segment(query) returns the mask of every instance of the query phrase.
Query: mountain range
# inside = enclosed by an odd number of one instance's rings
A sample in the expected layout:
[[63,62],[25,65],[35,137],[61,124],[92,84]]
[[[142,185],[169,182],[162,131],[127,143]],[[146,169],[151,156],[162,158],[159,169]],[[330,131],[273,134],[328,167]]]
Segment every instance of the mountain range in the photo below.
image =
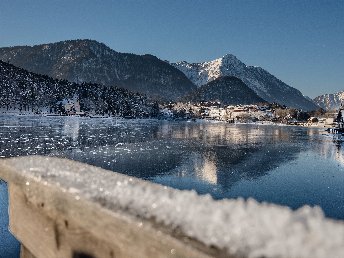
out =
[[133,93],[126,89],[101,85],[92,83],[85,83],[79,84],[63,80],[53,79],[45,75],[36,74],[4,62],[0,61],[0,86],[1,90],[0,101],[0,110],[5,111],[17,111],[34,113],[47,112],[60,113],[58,103],[68,99],[77,98],[83,111],[99,114],[111,114],[120,116],[143,117],[153,116],[157,114],[157,104],[153,103],[144,96],[137,93]]
[[[139,55],[116,52],[102,43],[92,40],[70,40],[54,43],[31,46],[17,46],[0,48],[0,60],[7,62],[35,73],[47,75],[53,78],[66,80],[77,83],[88,82],[109,86],[119,86],[155,99],[173,101],[179,100],[186,96],[199,93],[198,88],[210,82],[215,81],[205,88],[213,87],[212,92],[217,96],[216,90],[223,89],[223,80],[215,80],[221,77],[232,76],[239,78],[242,82],[242,91],[247,92],[247,86],[251,89],[261,98],[266,101],[304,110],[311,110],[318,109],[318,106],[304,97],[301,92],[289,86],[265,70],[259,67],[247,66],[233,55],[229,54],[210,62],[194,63],[181,62],[173,63],[163,61],[152,55]],[[236,81],[230,80],[237,86],[238,85]],[[217,83],[222,84],[216,88]]]
[[220,58],[216,59],[212,61],[199,63],[189,63],[185,61],[174,63],[172,65],[181,71],[195,84],[199,87],[220,77],[225,76],[234,76],[240,79],[260,97],[273,104],[273,102],[295,108],[307,110],[314,110],[319,108],[318,106],[304,97],[301,92],[296,89],[291,87],[274,76],[262,68],[246,65],[233,55],[228,54]]
[[327,94],[321,95],[315,98],[314,101],[314,102],[322,108],[326,110],[338,110],[342,103],[343,105],[344,103],[344,91],[342,91],[332,94]]

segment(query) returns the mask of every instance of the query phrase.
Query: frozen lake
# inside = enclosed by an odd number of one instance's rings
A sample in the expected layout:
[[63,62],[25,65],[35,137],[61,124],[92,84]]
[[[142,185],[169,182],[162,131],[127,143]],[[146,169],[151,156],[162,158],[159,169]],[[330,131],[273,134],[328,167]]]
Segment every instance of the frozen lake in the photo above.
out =
[[[221,123],[199,122],[174,122],[151,120],[96,119],[69,117],[18,117],[0,116],[0,158],[35,154],[65,157],[180,189],[193,189],[201,194],[210,194],[217,199],[225,198],[252,197],[260,201],[265,201],[289,206],[294,209],[306,204],[320,206],[328,217],[344,220],[344,152],[341,145],[336,145],[329,136],[324,133],[324,129],[292,127],[269,125],[237,125]],[[7,239],[7,242],[0,242],[0,258],[5,245],[12,241],[7,232],[7,205],[6,184],[0,183],[0,239]],[[12,250],[18,250],[15,245]]]

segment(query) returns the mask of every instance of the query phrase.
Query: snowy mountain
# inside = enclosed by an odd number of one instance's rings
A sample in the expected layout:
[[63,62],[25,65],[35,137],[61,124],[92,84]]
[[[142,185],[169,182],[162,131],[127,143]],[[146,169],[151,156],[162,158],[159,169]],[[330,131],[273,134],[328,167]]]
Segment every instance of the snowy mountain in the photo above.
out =
[[326,110],[338,110],[338,108],[342,105],[340,104],[344,104],[344,91],[343,91],[332,94],[326,94],[319,96],[314,99],[314,102],[318,104],[321,107]]
[[36,73],[47,75],[54,78],[67,80],[78,83],[85,82],[91,82],[108,86],[114,85],[128,89],[132,91],[143,93],[154,97],[174,100],[197,88],[183,73],[166,62],[158,59],[157,57],[150,55],[140,55],[121,53],[115,51],[103,44],[93,40],[70,40],[61,42],[32,46],[21,46],[0,48],[0,60],[10,63],[14,65]]
[[196,90],[185,97],[186,101],[196,102],[205,101],[216,101],[220,102],[225,105],[248,104],[252,104],[262,102],[266,102],[261,98],[251,89],[239,79],[235,77],[231,76],[223,76],[211,81],[206,84],[201,86]]
[[150,101],[144,96],[137,93],[133,93],[125,89],[89,83],[78,84],[62,80],[53,79],[45,75],[41,75],[33,73],[4,62],[0,61],[0,86],[1,90],[0,101],[0,111],[14,111],[38,113],[43,112],[57,112],[61,111],[58,102],[77,97],[82,110],[92,113],[103,114],[115,114],[121,116],[128,116],[141,117],[152,116],[157,113],[157,104]]
[[289,86],[265,70],[259,67],[247,66],[233,55],[229,54],[212,61],[200,63],[189,63],[184,61],[171,64],[181,71],[194,83],[199,87],[222,76],[234,76],[239,78],[259,96],[269,102],[274,102],[295,108],[307,110],[313,110],[318,108],[315,104],[308,100],[296,89]]

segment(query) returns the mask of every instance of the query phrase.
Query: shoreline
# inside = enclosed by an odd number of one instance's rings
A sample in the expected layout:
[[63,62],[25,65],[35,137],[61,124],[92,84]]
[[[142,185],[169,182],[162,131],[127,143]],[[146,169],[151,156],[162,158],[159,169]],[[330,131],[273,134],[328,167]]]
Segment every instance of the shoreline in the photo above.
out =
[[294,126],[306,128],[310,128],[323,129],[332,128],[332,125],[320,124],[308,124],[310,125],[304,124],[291,124],[276,122],[269,121],[245,122],[236,122],[232,123],[224,120],[208,119],[196,118],[195,120],[191,119],[178,119],[168,118],[150,117],[146,118],[122,117],[111,116],[93,115],[89,116],[69,115],[65,115],[51,114],[47,115],[43,114],[34,114],[30,113],[26,114],[14,113],[0,113],[0,116],[13,117],[24,117],[47,118],[65,118],[98,119],[133,120],[156,120],[176,122],[197,122],[220,123],[226,123],[236,125],[236,124],[241,125],[241,124],[264,125],[287,126]]
[[269,121],[245,122],[234,122],[234,123],[222,120],[197,118],[195,119],[179,119],[155,117],[149,117],[145,118],[139,117],[140,118],[128,117],[105,116],[99,115],[82,116],[76,115],[65,115],[51,114],[45,115],[47,114],[20,113],[16,113],[12,112],[6,113],[2,112],[4,113],[0,113],[0,116],[13,117],[19,117],[52,118],[59,118],[92,119],[105,119],[124,120],[122,121],[131,120],[157,120],[173,122],[194,122],[217,123],[221,123],[237,125],[261,125],[284,126],[294,126],[313,129],[324,129],[325,131],[329,128],[333,128],[333,126],[325,124],[307,124],[306,122],[303,124],[291,124],[276,122]]

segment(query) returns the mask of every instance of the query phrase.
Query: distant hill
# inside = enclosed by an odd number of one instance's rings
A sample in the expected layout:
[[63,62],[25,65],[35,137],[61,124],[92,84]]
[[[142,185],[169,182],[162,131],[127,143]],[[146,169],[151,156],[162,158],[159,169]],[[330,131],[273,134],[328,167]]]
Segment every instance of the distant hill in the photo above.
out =
[[332,94],[327,94],[321,95],[315,98],[314,101],[318,105],[324,109],[327,110],[338,110],[338,108],[342,105],[340,104],[344,104],[344,91],[343,91]]
[[131,116],[142,117],[155,115],[157,111],[157,104],[150,101],[144,96],[129,91],[125,89],[89,83],[76,84],[65,80],[61,80],[53,79],[45,75],[41,75],[33,73],[4,62],[0,61],[0,86],[1,90],[0,101],[0,109],[3,111],[19,111],[40,112],[42,111],[49,112],[58,107],[57,102],[68,98],[72,98],[78,96],[81,106],[84,111],[88,111],[100,114],[108,113],[123,116]]
[[248,104],[252,104],[266,101],[260,97],[241,80],[235,77],[231,76],[223,76],[225,77],[220,77],[207,83],[188,95],[184,99],[187,101],[195,102],[206,101],[218,101],[225,105]]
[[62,79],[77,83],[90,82],[109,86],[116,85],[130,90],[136,92],[144,93],[148,96],[170,100],[175,100],[197,87],[181,72],[166,62],[158,59],[157,57],[150,55],[140,55],[121,53],[115,51],[103,44],[93,40],[70,40],[55,43],[32,46],[20,46],[0,48],[0,60],[7,62],[32,72],[47,75],[53,78]]
[[315,110],[319,108],[316,105],[304,97],[301,92],[296,89],[291,87],[260,67],[247,66],[233,55],[229,54],[212,61],[199,63],[189,63],[184,61],[171,64],[184,73],[187,77],[199,87],[223,76],[234,76],[239,78],[259,96],[267,101],[271,103],[274,102],[291,107],[306,110]]

